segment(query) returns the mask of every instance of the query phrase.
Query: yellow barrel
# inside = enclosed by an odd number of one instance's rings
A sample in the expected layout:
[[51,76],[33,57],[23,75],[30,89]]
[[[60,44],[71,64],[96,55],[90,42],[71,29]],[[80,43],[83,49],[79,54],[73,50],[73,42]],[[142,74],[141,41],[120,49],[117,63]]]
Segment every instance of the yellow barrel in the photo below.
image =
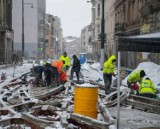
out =
[[92,86],[76,86],[74,92],[74,113],[76,113],[96,119],[97,118],[97,114],[98,110],[97,112],[98,100],[98,87],[96,86],[90,85]]

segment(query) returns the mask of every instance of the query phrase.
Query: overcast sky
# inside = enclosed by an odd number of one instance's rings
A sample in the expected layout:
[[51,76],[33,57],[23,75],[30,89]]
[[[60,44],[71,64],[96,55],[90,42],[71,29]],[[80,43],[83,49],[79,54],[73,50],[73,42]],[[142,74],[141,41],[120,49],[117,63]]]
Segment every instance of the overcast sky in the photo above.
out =
[[91,3],[87,3],[86,1],[88,0],[46,0],[46,12],[53,15],[54,16],[59,16],[57,17],[61,18],[62,27],[63,31],[63,35],[64,37],[69,36],[73,36],[80,37],[81,31],[84,27],[90,24],[91,20]]

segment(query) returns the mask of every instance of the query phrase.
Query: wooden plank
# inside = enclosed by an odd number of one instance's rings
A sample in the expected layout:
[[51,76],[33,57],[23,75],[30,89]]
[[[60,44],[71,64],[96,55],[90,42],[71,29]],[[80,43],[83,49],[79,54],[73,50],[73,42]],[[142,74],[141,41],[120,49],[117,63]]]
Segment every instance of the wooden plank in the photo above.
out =
[[126,99],[123,103],[127,105],[132,105],[134,108],[149,112],[156,113],[160,114],[160,106],[158,106],[147,103],[137,101],[128,99]]

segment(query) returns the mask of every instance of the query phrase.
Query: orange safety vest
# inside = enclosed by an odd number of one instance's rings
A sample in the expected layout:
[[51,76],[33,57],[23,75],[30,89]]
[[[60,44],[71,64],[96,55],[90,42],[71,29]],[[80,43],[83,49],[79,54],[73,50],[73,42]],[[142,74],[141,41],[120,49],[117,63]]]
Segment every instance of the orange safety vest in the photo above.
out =
[[57,67],[57,69],[59,73],[62,72],[63,68],[63,62],[61,60],[57,60],[53,62],[52,61],[52,66]]
[[62,72],[61,74],[60,72],[60,80],[63,81],[67,81],[67,73],[66,72]]

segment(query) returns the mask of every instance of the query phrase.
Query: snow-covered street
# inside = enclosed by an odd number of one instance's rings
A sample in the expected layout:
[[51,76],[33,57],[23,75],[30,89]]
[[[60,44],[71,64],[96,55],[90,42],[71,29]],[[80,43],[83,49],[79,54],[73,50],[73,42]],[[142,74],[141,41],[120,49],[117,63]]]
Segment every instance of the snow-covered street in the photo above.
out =
[[[98,108],[98,116],[95,120],[95,126],[91,128],[90,124],[92,125],[93,119],[79,115],[73,113],[74,105],[74,92],[75,86],[69,81],[64,85],[59,86],[50,88],[42,87],[35,87],[31,82],[35,79],[28,73],[27,79],[28,83],[23,83],[21,76],[29,72],[33,65],[34,64],[27,64],[27,63],[20,66],[16,66],[15,71],[14,77],[13,78],[14,67],[0,70],[0,74],[5,73],[6,75],[6,80],[1,80],[0,89],[1,87],[0,99],[1,113],[0,120],[0,124],[3,128],[7,128],[11,127],[24,129],[25,128],[29,129],[35,127],[39,128],[52,129],[60,129],[64,128],[71,129],[79,128],[86,129],[90,128],[97,129],[105,128],[116,129],[116,119],[117,115],[116,98],[112,98],[110,99],[116,103],[111,106],[107,107],[108,103],[107,104],[109,95],[105,95],[103,88],[104,84],[103,79],[103,74],[100,68],[100,63],[95,63],[91,64],[87,63],[83,64],[81,68],[81,72],[84,77],[79,80],[84,80],[86,84],[75,84],[83,87],[95,86],[99,86],[98,95],[99,93]],[[142,109],[137,109],[132,106],[134,105],[126,105],[122,104],[120,115],[120,129],[129,129],[131,128],[138,129],[146,127],[159,127],[160,121],[160,115],[155,113],[151,113]],[[152,79],[155,84],[157,89],[160,87],[160,66],[150,62],[142,63],[134,70],[144,69],[148,77]],[[126,78],[122,81],[122,85],[126,85]],[[126,90],[126,94],[122,95],[123,98],[127,97],[128,91]],[[4,124],[8,121],[10,121],[10,124]],[[127,87],[123,87],[122,90],[127,89]],[[17,121],[23,121],[24,122],[17,123]],[[11,119],[14,119],[14,122],[11,122]],[[106,124],[108,123],[112,124],[109,126]],[[30,121],[29,125],[25,124]],[[78,121],[81,119],[83,122]],[[113,77],[113,82],[115,79]]]

